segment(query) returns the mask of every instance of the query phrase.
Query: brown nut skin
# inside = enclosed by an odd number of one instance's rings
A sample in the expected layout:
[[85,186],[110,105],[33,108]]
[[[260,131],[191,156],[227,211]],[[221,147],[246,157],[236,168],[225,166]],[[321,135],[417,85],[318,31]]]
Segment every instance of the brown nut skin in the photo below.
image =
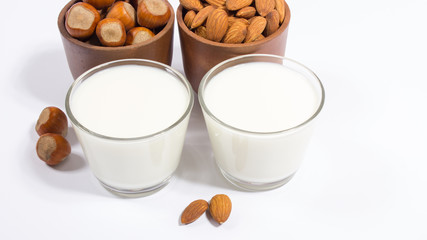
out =
[[108,12],[106,16],[106,18],[115,18],[120,20],[124,24],[126,31],[130,30],[131,28],[135,27],[136,23],[136,12],[132,5],[129,3],[121,1],[117,1],[111,8]]
[[67,134],[68,130],[68,122],[66,114],[60,109],[56,107],[52,106],[43,109],[38,119],[36,124],[35,129],[39,136],[40,136],[46,133],[54,133],[62,135],[64,138]]
[[96,30],[96,34],[101,44],[104,46],[112,47],[123,46],[126,40],[126,32],[124,24],[119,20],[114,18],[105,18],[98,23]]
[[97,25],[101,18],[99,13],[92,5],[82,2],[78,2],[71,6],[67,12],[65,18],[65,27],[67,31],[72,37],[84,40],[90,37],[94,32]]
[[51,166],[57,165],[65,159],[71,152],[71,147],[68,141],[62,136],[58,134],[52,133],[47,133],[40,136],[39,140],[37,141],[36,150],[38,157],[47,164]]
[[209,212],[212,217],[217,223],[222,224],[229,218],[231,212],[232,206],[231,200],[230,199],[227,195],[223,194],[216,194],[210,201],[209,208]]
[[186,207],[181,216],[181,223],[184,224],[188,224],[193,222],[199,218],[208,208],[209,205],[208,202],[202,199],[200,199],[192,202]]
[[143,27],[134,27],[127,32],[127,35],[125,45],[131,45],[140,43],[148,40],[155,36],[155,35],[150,29]]
[[168,21],[171,15],[170,10],[165,0],[141,0],[138,5],[137,12],[137,21],[139,25],[148,28],[152,29],[164,26]]
[[84,0],[82,1],[91,5],[95,8],[97,9],[101,9],[106,8],[112,5],[115,1],[116,0]]
[[193,10],[189,10],[191,11],[188,11],[185,15],[183,20],[185,24],[188,28],[191,28],[192,23],[196,15],[196,12]]

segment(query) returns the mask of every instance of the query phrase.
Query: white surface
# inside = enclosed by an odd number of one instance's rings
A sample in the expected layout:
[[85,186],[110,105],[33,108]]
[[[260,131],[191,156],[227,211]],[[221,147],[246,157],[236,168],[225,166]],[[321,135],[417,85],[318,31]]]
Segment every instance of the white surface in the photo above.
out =
[[[38,160],[34,149],[37,138],[33,127],[40,111],[49,104],[63,108],[66,91],[72,81],[67,65],[56,23],[58,13],[67,1],[3,1],[0,25],[1,70],[0,93],[1,122],[0,211],[0,239],[184,239],[427,239],[427,149],[427,107],[426,43],[427,0],[397,1],[393,0],[361,1],[355,2],[332,0],[288,0],[292,13],[286,55],[303,63],[315,71],[324,83],[326,91],[326,103],[305,161],[293,180],[281,188],[266,192],[244,192],[233,188],[221,177],[213,161],[205,127],[198,104],[194,109],[180,165],[171,183],[158,193],[145,198],[125,199],[114,196],[100,186],[90,171],[72,130],[69,135],[72,146],[72,156],[63,164],[53,169]],[[179,219],[182,210],[193,200],[201,198],[209,200],[216,193],[228,193],[233,203],[233,210],[228,221],[219,227],[204,215],[190,226],[180,226]],[[183,72],[177,31],[175,31],[174,67]]]

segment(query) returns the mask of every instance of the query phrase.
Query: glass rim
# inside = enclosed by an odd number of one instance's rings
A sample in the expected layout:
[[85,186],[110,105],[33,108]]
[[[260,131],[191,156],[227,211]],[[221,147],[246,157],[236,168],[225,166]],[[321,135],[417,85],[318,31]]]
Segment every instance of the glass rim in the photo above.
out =
[[[282,56],[271,54],[246,54],[230,58],[219,63],[209,70],[203,77],[199,86],[198,93],[198,99],[201,107],[205,113],[215,121],[223,126],[235,131],[248,134],[257,135],[269,135],[290,133],[302,128],[316,118],[320,113],[324,105],[325,99],[325,92],[324,87],[321,81],[317,75],[310,69],[304,65],[299,62],[289,58]],[[208,80],[215,71],[226,64],[247,58],[253,58],[258,57],[273,59],[278,59],[291,62],[297,65],[302,68],[316,80],[315,82],[317,83],[321,93],[320,100],[319,104],[315,112],[307,119],[296,126],[276,131],[252,131],[239,128],[226,123],[215,116],[210,110],[207,106],[204,100],[204,90],[208,83]]]
[[[73,125],[77,127],[83,131],[93,136],[104,139],[108,140],[125,141],[131,141],[148,139],[162,134],[169,131],[174,128],[184,120],[191,112],[192,108],[194,104],[194,96],[192,88],[188,80],[179,72],[170,66],[156,61],[144,59],[129,58],[127,59],[123,59],[115,60],[98,65],[88,70],[80,75],[72,84],[69,88],[66,95],[65,104],[66,111],[69,118]],[[125,137],[117,137],[109,136],[95,132],[89,129],[79,122],[74,115],[71,109],[70,104],[70,99],[73,92],[79,84],[94,74],[107,68],[121,65],[129,65],[152,66],[163,70],[167,72],[179,80],[183,83],[187,91],[189,96],[187,105],[186,109],[182,115],[171,125],[166,128],[156,132],[147,135],[127,138]]]

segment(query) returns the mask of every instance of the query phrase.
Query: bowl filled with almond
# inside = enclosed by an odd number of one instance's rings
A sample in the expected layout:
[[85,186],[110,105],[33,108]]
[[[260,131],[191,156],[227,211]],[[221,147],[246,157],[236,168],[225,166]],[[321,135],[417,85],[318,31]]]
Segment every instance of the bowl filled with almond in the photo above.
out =
[[284,0],[180,0],[180,4],[176,12],[182,55],[182,59],[185,73],[193,88],[197,92],[202,77],[213,67],[224,60],[241,55],[259,53],[279,55],[284,57],[290,17],[290,8]]
[[70,70],[74,79],[86,71],[100,64],[115,60],[131,58],[152,60],[170,65],[172,60],[173,44],[174,10],[167,0],[127,0],[123,1],[107,0],[73,0],[64,6],[58,17],[58,25]]

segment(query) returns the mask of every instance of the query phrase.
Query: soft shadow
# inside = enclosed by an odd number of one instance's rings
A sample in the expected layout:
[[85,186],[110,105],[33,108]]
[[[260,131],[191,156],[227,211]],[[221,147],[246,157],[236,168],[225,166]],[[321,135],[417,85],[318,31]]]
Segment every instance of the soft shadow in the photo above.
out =
[[211,224],[216,227],[220,227],[222,225],[215,221],[212,216],[208,210],[205,215],[206,215],[206,217]]
[[71,146],[80,146],[80,144],[77,137],[75,132],[73,128],[69,126],[68,131],[67,137],[66,137],[69,142]]
[[42,181],[42,183],[53,188],[91,194],[105,196],[104,190],[99,185],[95,178],[91,174],[90,170],[86,162],[82,156],[73,153],[61,163],[55,166],[49,166],[45,164],[38,159],[34,159],[30,169],[25,169],[32,172],[30,173]]
[[223,188],[234,189],[224,178],[217,167],[214,159],[205,123],[203,117],[201,109],[197,101],[195,101],[194,107],[190,119],[187,135],[184,146],[181,161],[175,174],[178,178],[198,184],[202,184],[211,185]]
[[19,77],[21,86],[18,87],[24,90],[26,94],[32,95],[36,98],[41,100],[49,105],[54,105],[61,106],[64,104],[66,93],[73,80],[67,62],[64,51],[61,49],[48,49],[43,47],[28,57],[22,64],[22,70]]
[[[74,146],[70,143],[72,150],[71,154],[62,162],[55,166],[49,166],[39,159],[35,151],[35,146],[39,136],[37,134],[32,125],[28,130],[31,139],[35,141],[28,141],[29,145],[25,148],[25,156],[31,156],[31,159],[23,158],[24,161],[21,163],[22,171],[30,175],[34,175],[35,178],[40,179],[41,184],[44,184],[51,187],[63,190],[67,190],[80,192],[98,195],[107,196],[107,192],[102,188],[96,179],[92,174],[86,161],[83,156],[77,153],[81,153],[80,146]],[[73,143],[78,143],[75,136],[74,131],[71,130],[66,137]]]
[[55,170],[67,172],[74,171],[84,168],[87,165],[84,158],[80,156],[73,153],[71,153],[64,161],[59,164],[51,167],[55,169]]

